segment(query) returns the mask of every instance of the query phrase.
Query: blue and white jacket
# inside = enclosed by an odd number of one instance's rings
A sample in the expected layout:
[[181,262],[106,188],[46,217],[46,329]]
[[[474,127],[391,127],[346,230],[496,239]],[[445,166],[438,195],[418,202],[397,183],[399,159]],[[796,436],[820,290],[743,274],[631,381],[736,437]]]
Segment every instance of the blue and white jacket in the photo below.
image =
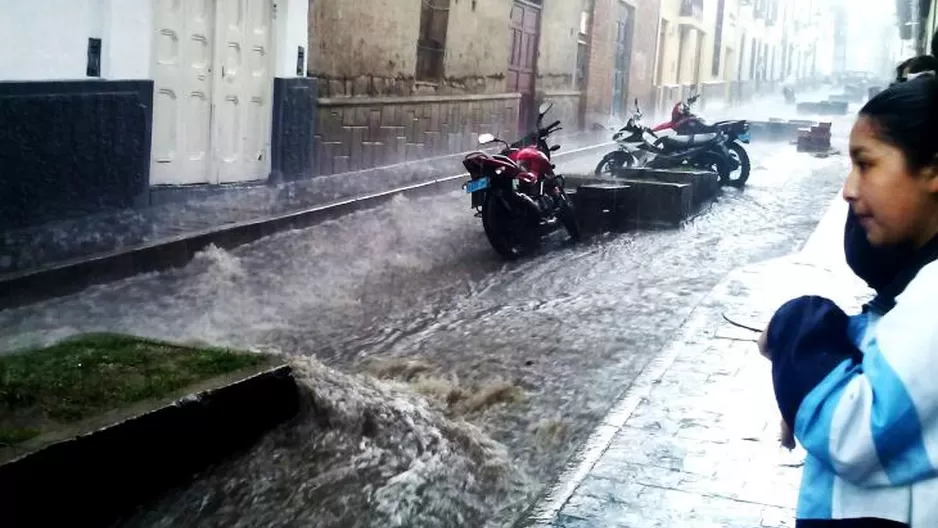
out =
[[[818,297],[804,297],[788,302],[774,316],[768,328],[767,347],[772,352],[775,393],[782,415],[807,453],[797,511],[798,526],[910,526],[914,528],[938,528],[938,262],[931,260],[921,263],[902,285],[901,293],[879,306],[875,303],[859,315],[850,317],[830,300]],[[862,521],[858,519],[877,519],[897,523]]]

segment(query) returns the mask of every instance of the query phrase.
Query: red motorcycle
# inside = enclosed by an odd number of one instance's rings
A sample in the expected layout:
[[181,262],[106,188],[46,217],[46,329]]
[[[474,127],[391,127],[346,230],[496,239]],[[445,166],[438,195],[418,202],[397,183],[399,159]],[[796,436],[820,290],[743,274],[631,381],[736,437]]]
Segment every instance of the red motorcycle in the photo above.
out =
[[498,155],[480,151],[471,153],[462,161],[470,176],[463,188],[471,195],[471,205],[481,218],[486,235],[492,246],[503,258],[513,259],[528,253],[537,247],[542,236],[554,231],[562,225],[573,240],[579,240],[580,234],[572,203],[564,191],[564,176],[554,173],[555,166],[551,161],[551,153],[559,149],[560,145],[548,146],[546,139],[553,133],[562,130],[559,120],[545,128],[541,126],[542,120],[553,104],[547,103],[540,106],[536,130],[511,145],[491,134],[481,134],[478,140],[480,145],[502,143],[505,147]]

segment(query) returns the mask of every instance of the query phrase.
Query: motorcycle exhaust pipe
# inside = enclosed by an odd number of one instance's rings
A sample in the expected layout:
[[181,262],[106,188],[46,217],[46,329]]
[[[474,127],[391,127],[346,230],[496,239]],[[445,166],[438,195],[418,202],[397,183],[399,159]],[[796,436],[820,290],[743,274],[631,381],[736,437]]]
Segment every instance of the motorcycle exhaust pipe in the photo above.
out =
[[512,191],[498,193],[497,197],[502,203],[505,208],[513,213],[517,211],[518,207],[526,210],[532,214],[538,219],[541,215],[540,208],[533,198],[523,193]]
[[527,194],[515,192],[514,195],[522,203],[524,207],[528,209],[530,213],[539,218],[541,216],[541,212],[540,208],[535,200]]

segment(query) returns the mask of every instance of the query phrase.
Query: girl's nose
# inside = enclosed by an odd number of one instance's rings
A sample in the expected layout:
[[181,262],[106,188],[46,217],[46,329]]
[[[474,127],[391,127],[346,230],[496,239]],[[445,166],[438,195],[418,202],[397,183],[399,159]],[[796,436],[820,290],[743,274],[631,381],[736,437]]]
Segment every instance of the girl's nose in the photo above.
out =
[[844,200],[851,203],[857,200],[858,194],[859,180],[856,169],[852,169],[844,183],[842,194]]

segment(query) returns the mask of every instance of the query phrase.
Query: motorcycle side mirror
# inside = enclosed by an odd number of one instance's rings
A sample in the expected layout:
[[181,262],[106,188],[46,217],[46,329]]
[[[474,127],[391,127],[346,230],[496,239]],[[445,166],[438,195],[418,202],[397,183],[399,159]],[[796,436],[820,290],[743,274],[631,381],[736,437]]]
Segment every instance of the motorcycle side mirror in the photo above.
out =
[[483,145],[488,144],[496,141],[495,135],[488,133],[484,133],[486,134],[481,134],[478,138],[478,144]]
[[543,117],[545,115],[552,109],[553,105],[553,103],[549,101],[544,101],[539,107],[539,115]]

